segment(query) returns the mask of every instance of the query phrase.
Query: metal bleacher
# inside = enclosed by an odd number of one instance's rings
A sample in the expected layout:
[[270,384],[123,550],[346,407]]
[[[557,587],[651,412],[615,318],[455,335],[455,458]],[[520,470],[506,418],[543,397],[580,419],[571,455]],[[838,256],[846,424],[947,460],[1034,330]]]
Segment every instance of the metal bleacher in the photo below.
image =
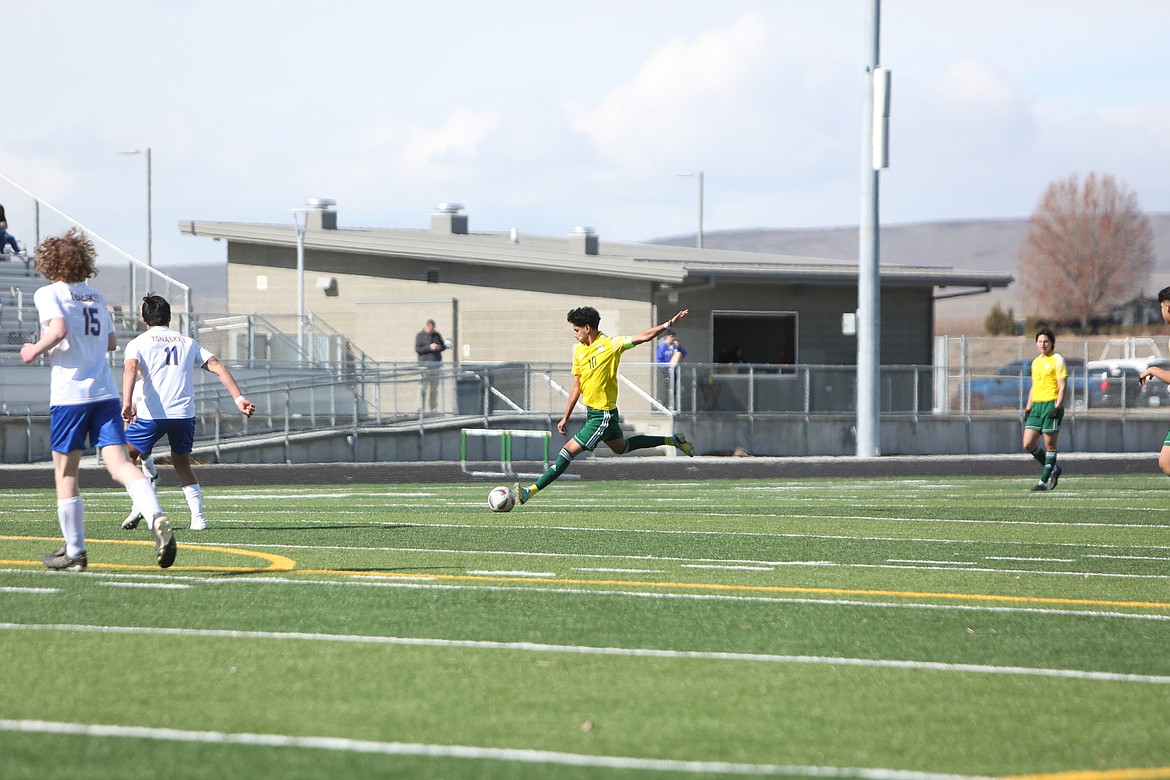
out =
[[[22,217],[32,247],[45,235],[55,235],[76,226],[95,244],[97,262],[103,271],[93,286],[102,291],[112,312],[118,345],[123,345],[145,329],[135,310],[139,295],[149,290],[164,296],[172,303],[172,327],[198,339],[226,364],[261,409],[251,421],[242,418],[213,375],[199,372],[196,382],[197,412],[203,431],[212,432],[217,443],[227,439],[253,438],[267,434],[342,425],[341,418],[347,417],[350,427],[366,417],[372,401],[365,397],[371,376],[381,378],[384,369],[338,331],[310,314],[300,323],[296,317],[194,313],[190,286],[139,260],[8,177],[0,173],[0,193],[10,218]],[[37,340],[40,329],[33,294],[47,282],[36,270],[31,250],[0,254],[0,462],[47,459],[49,364],[43,357],[27,367],[20,358],[21,345]],[[109,361],[116,375],[122,372],[122,351],[110,352]],[[417,399],[417,366],[405,373]],[[129,276],[129,295],[121,284]]]
[[34,291],[45,283],[42,277],[35,271],[30,257],[7,253],[0,253],[0,363],[20,362],[19,351],[23,343],[36,340],[38,329],[37,316],[33,298]]

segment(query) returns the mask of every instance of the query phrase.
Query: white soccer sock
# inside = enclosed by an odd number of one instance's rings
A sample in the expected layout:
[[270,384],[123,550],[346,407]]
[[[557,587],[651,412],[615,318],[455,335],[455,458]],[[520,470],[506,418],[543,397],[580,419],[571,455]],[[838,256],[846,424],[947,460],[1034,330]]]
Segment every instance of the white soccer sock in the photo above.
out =
[[149,479],[154,479],[158,477],[158,472],[152,456],[148,456],[142,459],[141,469],[145,477]]
[[152,531],[154,527],[154,517],[163,513],[153,486],[147,477],[132,483],[126,487],[134,506],[147,519]]
[[195,484],[182,486],[182,490],[191,513],[192,523],[196,523],[205,522],[203,510],[200,484]]
[[57,507],[59,522],[66,545],[66,554],[72,558],[76,558],[85,550],[84,529],[84,506],[82,497],[79,496],[58,501]]

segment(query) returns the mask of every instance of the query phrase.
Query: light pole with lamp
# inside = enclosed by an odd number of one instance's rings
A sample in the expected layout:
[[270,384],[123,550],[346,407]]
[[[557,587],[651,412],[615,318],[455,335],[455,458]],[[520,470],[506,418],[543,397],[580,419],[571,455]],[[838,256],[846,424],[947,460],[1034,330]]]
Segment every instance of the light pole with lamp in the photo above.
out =
[[308,214],[315,212],[327,212],[337,204],[335,200],[328,198],[311,198],[306,201],[306,207],[292,209],[296,231],[296,275],[297,297],[297,341],[299,356],[298,361],[303,362],[305,358],[305,335],[304,331],[305,311],[304,275],[305,269],[305,239],[308,222]]
[[704,172],[701,170],[696,173],[683,173],[678,175],[684,177],[695,177],[697,181],[698,199],[698,227],[696,243],[697,248],[702,249],[704,245],[703,234],[704,212]]
[[[144,155],[146,166],[146,258],[147,266],[153,268],[152,253],[152,171],[151,150],[150,146],[140,149],[136,149],[120,152],[125,155]],[[130,297],[132,310],[136,305],[136,273],[133,263],[130,263]]]

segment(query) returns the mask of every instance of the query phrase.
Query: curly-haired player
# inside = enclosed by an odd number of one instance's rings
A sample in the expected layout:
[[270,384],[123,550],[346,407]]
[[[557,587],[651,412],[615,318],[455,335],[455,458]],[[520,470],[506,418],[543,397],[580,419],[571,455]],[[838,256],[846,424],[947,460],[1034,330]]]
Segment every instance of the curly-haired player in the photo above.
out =
[[81,571],[87,567],[83,505],[78,478],[82,451],[88,446],[97,447],[111,476],[126,488],[134,503],[147,514],[156,542],[156,561],[163,569],[173,564],[177,547],[168,518],[163,512],[152,484],[130,460],[123,425],[120,392],[105,356],[118,347],[112,320],[102,294],[87,283],[96,272],[94,244],[75,228],[58,237],[48,237],[39,244],[34,254],[38,271],[51,283],[35,291],[34,299],[42,329],[39,341],[22,345],[20,356],[27,365],[47,353],[51,367],[50,428],[59,520],[65,542],[61,549],[43,556],[44,564],[51,569]]

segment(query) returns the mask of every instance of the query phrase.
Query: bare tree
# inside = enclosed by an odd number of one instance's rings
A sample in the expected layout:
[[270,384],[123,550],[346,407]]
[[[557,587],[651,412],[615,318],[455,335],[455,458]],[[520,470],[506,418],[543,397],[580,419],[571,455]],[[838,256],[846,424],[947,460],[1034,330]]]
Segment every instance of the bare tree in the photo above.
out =
[[1020,253],[1019,278],[1038,315],[1057,320],[1077,319],[1083,332],[1088,330],[1091,320],[1106,314],[1110,308],[1140,296],[1154,265],[1152,231],[1148,220],[1138,206],[1136,195],[1109,175],[1090,174],[1082,186],[1076,174],[1049,186],[1031,218],[1025,244]]

